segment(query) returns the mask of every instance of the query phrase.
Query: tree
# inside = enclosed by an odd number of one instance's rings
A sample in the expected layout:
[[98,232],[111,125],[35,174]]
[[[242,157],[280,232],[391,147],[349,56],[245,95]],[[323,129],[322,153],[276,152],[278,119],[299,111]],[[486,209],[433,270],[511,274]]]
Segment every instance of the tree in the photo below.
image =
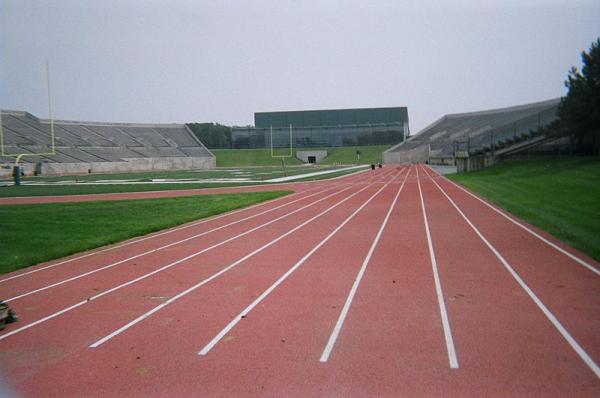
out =
[[187,125],[203,144],[210,149],[231,148],[231,127],[216,123],[188,123]]
[[582,61],[583,65],[581,73],[576,67],[572,67],[564,84],[568,89],[567,96],[563,98],[559,107],[559,131],[563,134],[567,134],[576,136],[579,151],[588,154],[600,155],[600,37],[591,46],[589,53],[582,52]]

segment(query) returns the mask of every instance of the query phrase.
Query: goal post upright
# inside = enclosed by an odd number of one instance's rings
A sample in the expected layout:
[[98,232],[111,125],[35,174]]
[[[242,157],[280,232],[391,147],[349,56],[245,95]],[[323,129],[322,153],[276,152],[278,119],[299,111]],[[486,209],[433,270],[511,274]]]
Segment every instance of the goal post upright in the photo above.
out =
[[46,60],[45,68],[46,86],[47,90],[48,106],[50,125],[50,152],[40,153],[6,153],[5,149],[4,134],[2,119],[2,113],[0,110],[0,156],[15,157],[14,170],[14,181],[15,185],[20,185],[20,175],[21,171],[19,165],[21,158],[25,156],[54,156],[56,153],[54,119],[52,115],[51,93],[50,86],[49,62]]
[[47,88],[48,106],[49,118],[50,122],[51,144],[51,154],[54,155],[56,154],[55,147],[55,138],[54,119],[52,113],[51,91],[50,80],[49,67],[49,63],[46,59],[46,78]]
[[293,134],[293,127],[290,123],[289,130],[289,154],[285,155],[274,155],[273,134],[273,127],[271,123],[270,128],[270,140],[271,158],[280,158],[281,160],[284,173],[284,176],[287,176],[287,172],[285,166],[285,158],[289,158],[293,156],[293,140],[292,142]]

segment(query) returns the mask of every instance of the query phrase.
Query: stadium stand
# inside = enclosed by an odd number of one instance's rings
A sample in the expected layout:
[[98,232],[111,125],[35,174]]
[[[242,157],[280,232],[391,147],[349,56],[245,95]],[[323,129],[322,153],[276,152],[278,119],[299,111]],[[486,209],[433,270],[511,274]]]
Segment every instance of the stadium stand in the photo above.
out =
[[461,150],[467,153],[473,153],[487,151],[502,147],[509,143],[525,140],[529,138],[535,131],[557,119],[557,112],[560,98],[545,101],[504,108],[465,113],[445,115],[413,136],[384,152],[384,162],[389,163],[415,162],[446,163],[453,163],[456,151]]
[[[154,124],[106,123],[54,120],[55,140],[55,155],[23,156],[22,165],[26,173],[49,174],[71,174],[101,172],[119,172],[182,169],[204,169],[216,167],[215,157],[195,136],[184,124]],[[39,119],[30,113],[22,111],[1,110],[2,123],[3,153],[12,155],[26,153],[36,154],[43,153],[51,153],[51,122],[47,119]],[[0,175],[11,174],[11,166],[15,160],[12,156],[0,156]]]

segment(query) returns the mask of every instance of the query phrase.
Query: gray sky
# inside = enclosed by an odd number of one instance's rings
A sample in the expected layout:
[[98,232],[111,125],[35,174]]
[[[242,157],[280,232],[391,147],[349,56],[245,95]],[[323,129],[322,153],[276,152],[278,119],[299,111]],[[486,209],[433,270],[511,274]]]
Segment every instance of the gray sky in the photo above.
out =
[[44,72],[45,59],[50,62],[54,117],[64,119],[122,122],[168,122],[209,121],[239,125],[252,124],[254,111],[364,107],[407,106],[413,134],[444,114],[520,104],[565,95],[564,80],[571,65],[580,66],[580,55],[600,34],[600,3],[596,0],[563,0],[345,1],[269,1],[43,0],[0,0],[0,108],[26,110],[40,117],[48,117]]

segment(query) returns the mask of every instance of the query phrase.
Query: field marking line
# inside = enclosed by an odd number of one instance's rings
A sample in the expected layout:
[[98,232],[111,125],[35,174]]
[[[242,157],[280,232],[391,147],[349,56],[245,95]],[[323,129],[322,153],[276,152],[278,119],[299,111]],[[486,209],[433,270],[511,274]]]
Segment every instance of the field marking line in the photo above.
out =
[[588,269],[597,275],[600,275],[600,270],[595,267],[584,260],[569,252],[542,236],[525,225],[514,219],[503,211],[463,187],[450,180],[444,176],[439,175],[445,180],[484,204],[514,224],[520,227],[532,235],[579,264]]
[[422,211],[425,229],[429,251],[433,274],[434,278],[435,288],[439,306],[445,339],[450,367],[452,369],[458,369],[459,366],[455,348],[444,298],[436,259],[429,227],[428,219],[423,197],[418,170],[418,166],[416,169],[417,183],[419,191]]
[[235,325],[249,313],[296,270],[301,266],[318,250],[348,223],[397,177],[402,172],[398,172],[391,180],[384,185],[369,198],[341,223],[328,235],[304,256],[293,266],[279,278],[256,299],[241,312],[227,325],[203,348],[198,353],[198,355],[205,356]]
[[470,220],[459,207],[431,176],[428,176],[431,180],[444,195],[466,222],[491,251],[520,286],[528,295],[562,336],[584,362],[595,374],[597,378],[600,378],[600,369],[596,363],[570,334],[551,311],[549,310],[500,253],[485,237]]
[[410,173],[411,169],[410,167],[402,182],[379,229],[371,245],[352,286],[333,330],[325,347],[320,358],[320,362],[324,363],[328,361],[329,357],[338,337],[346,318],[353,300],[373,254],[377,246],[401,192]]
[[225,228],[254,218],[279,209],[286,206],[333,189],[335,188],[328,188],[314,193],[283,204],[278,206],[261,212],[214,228],[185,238],[138,254],[109,264],[101,267],[48,285],[40,288],[35,289],[8,299],[3,301],[9,302],[58,286],[65,284],[113,267],[150,254],[172,247]]
[[304,174],[300,174],[283,177],[280,177],[268,180],[264,181],[268,183],[281,182],[286,182],[304,178],[323,175],[352,170],[358,169],[362,169],[368,167],[365,165],[358,166],[353,166],[336,169],[325,170],[321,171]]
[[1,283],[45,270],[61,265],[85,258],[108,251],[118,249],[130,245],[189,228],[228,216],[232,215],[261,206],[267,205],[277,201],[290,198],[299,194],[309,192],[318,188],[312,188],[302,192],[298,192],[282,197],[259,203],[245,208],[239,209],[214,216],[195,222],[185,225],[177,227],[143,237],[139,238],[133,238],[123,243],[112,246],[106,247],[104,249],[96,250],[86,254],[68,259],[29,271],[25,272],[6,278],[0,280]]
[[321,217],[340,205],[368,188],[370,184],[340,201],[281,235],[232,263],[228,265],[224,268],[174,296],[150,310],[131,321],[120,328],[91,344],[88,348],[96,348],[101,345],[146,319],[163,308],[169,305],[215,279],[230,270],[234,268],[248,259],[261,252],[315,220]]
[[172,267],[215,248],[223,245],[257,230],[296,213],[331,197],[342,193],[353,186],[349,186],[339,191],[335,192],[320,199],[284,215],[246,231],[228,239],[180,259],[122,284],[90,297],[78,303],[28,324],[0,336],[0,341],[10,336],[30,328],[31,327],[51,319],[73,309],[102,297],[113,292],[147,278]]

